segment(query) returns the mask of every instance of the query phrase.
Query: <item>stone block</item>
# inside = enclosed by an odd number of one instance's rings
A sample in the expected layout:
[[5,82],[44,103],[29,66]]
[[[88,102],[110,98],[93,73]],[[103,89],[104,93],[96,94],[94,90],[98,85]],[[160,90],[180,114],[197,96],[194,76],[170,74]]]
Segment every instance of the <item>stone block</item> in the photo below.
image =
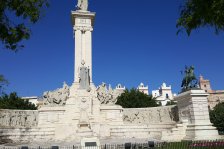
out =
[[187,121],[186,130],[186,136],[183,138],[186,140],[205,140],[210,139],[208,140],[215,139],[219,139],[220,137],[216,128],[212,126],[212,125],[209,118],[208,105],[207,98],[208,94],[203,90],[189,90],[189,91],[182,93],[175,98],[177,102],[178,107],[179,111],[179,115],[180,119],[182,122]]

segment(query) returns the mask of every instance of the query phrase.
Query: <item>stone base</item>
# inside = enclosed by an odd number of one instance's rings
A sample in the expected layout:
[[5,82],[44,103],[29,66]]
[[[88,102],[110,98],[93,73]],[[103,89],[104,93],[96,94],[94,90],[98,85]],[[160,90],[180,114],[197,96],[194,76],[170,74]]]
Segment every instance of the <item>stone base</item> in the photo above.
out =
[[218,133],[217,129],[211,125],[195,125],[191,124],[187,126],[186,133],[186,138],[185,136],[183,140],[214,140],[221,139],[221,138]]
[[[73,97],[77,95],[80,87],[79,83],[75,82],[74,82],[70,88],[70,97]],[[96,89],[96,88],[93,82],[91,82],[90,85],[90,91],[95,91]]]
[[158,124],[142,125],[138,125],[134,124],[136,125],[111,125],[110,128],[110,138],[118,138],[122,139],[126,138],[133,138],[140,139],[148,138],[152,139],[161,140],[163,132],[168,131],[170,132],[174,127],[175,129],[175,124]]
[[77,130],[77,136],[82,137],[80,138],[85,137],[93,137],[93,131],[87,128],[79,128],[81,129]]
[[[180,119],[182,123],[177,124],[177,123],[171,115],[174,111],[170,110],[165,107],[136,110],[137,109],[132,109],[133,111],[125,121],[124,117],[123,108],[117,105],[102,105],[97,97],[97,93],[95,89],[89,92],[85,90],[77,89],[78,85],[73,83],[72,93],[64,106],[52,107],[43,107],[38,110],[38,122],[37,129],[15,129],[15,128],[4,130],[0,129],[0,139],[9,139],[16,142],[22,140],[33,142],[34,141],[48,141],[48,140],[56,142],[75,142],[80,143],[81,139],[86,138],[97,137],[98,139],[111,140],[147,139],[154,140],[170,141],[191,140],[210,140],[221,139],[215,127],[213,127],[209,120],[209,115],[207,105],[207,94],[200,90],[183,93],[177,97]],[[165,115],[160,113],[167,113],[170,115]],[[126,110],[126,112],[131,112],[131,110]],[[140,119],[135,122],[134,119]],[[152,115],[147,111],[151,111]],[[170,119],[165,117],[170,116]]]
[[177,126],[175,127],[170,130],[164,131],[162,132],[162,136],[161,140],[170,142],[177,141],[177,142],[183,140],[183,139],[186,135],[186,124],[184,123],[180,123],[175,125]]
[[186,127],[186,135],[183,140],[213,140],[220,139],[220,137],[218,134],[218,132],[215,127],[213,127],[210,121],[208,106],[207,96],[209,95],[203,90],[189,90],[189,91],[181,93],[181,94],[174,98],[176,99],[179,112],[179,117],[181,122],[185,121],[187,122]]
[[11,141],[15,143],[19,142],[20,143],[32,142],[37,141],[49,141],[53,140],[53,139],[55,135],[55,129],[51,127],[47,127],[43,128],[38,127],[38,128],[5,128],[0,128],[0,142],[4,142],[4,140],[8,140],[7,141],[6,143],[11,142]]

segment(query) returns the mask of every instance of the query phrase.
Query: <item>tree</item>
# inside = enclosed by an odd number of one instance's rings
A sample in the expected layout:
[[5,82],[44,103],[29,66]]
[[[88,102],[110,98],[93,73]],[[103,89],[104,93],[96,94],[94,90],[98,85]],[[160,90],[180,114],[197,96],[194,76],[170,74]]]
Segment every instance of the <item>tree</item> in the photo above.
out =
[[214,28],[216,33],[220,33],[219,32],[224,30],[224,1],[222,0],[186,0],[185,4],[184,5],[181,10],[180,16],[178,20],[176,25],[178,29],[177,35],[180,31],[184,30],[186,31],[188,35],[190,35],[192,31],[192,30],[202,27],[208,26]]
[[216,105],[213,110],[210,110],[210,119],[211,121],[214,125],[219,131],[224,131],[224,103],[220,103]]
[[[49,6],[48,1],[49,0],[1,0],[0,3],[0,39],[5,47],[10,50],[15,51],[16,51],[20,48],[25,46],[19,44],[20,41],[26,40],[30,38],[31,31],[29,27],[28,28],[29,23],[35,24],[40,18],[40,17],[42,13],[41,13],[44,8]],[[16,21],[13,20],[18,20]]]
[[31,103],[27,100],[22,99],[19,97],[18,97],[16,93],[11,93],[10,95],[6,95],[6,94],[0,97],[0,109],[12,109],[27,110],[35,110],[38,108],[33,104]]
[[3,92],[3,87],[6,85],[8,85],[8,81],[5,79],[3,75],[0,75],[0,96]]
[[121,105],[124,108],[138,108],[153,107],[157,107],[158,105],[155,100],[150,94],[150,96],[143,93],[138,90],[133,88],[134,89],[129,90],[125,90],[124,93],[123,93],[119,96],[117,101],[116,103],[117,105]]

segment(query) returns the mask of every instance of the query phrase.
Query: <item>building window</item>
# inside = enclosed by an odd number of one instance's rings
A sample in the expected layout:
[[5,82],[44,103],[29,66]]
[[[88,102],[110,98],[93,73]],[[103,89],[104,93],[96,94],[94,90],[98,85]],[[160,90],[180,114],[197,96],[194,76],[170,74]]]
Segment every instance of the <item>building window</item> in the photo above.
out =
[[167,93],[166,96],[167,100],[169,97],[169,95]]
[[204,91],[207,92],[207,90]]
[[204,87],[207,87],[205,83]]

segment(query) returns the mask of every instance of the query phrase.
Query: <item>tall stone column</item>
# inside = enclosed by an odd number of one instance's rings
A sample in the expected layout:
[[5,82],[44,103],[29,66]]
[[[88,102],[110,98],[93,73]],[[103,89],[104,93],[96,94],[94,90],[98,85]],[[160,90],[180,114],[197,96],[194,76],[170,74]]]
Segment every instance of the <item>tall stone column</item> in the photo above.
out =
[[82,65],[82,61],[86,62],[85,63],[85,66],[89,68],[90,82],[91,84],[92,82],[92,36],[93,26],[95,15],[96,14],[88,11],[72,11],[72,20],[74,33],[75,39],[75,59],[74,78],[74,83],[79,83],[79,69]]

